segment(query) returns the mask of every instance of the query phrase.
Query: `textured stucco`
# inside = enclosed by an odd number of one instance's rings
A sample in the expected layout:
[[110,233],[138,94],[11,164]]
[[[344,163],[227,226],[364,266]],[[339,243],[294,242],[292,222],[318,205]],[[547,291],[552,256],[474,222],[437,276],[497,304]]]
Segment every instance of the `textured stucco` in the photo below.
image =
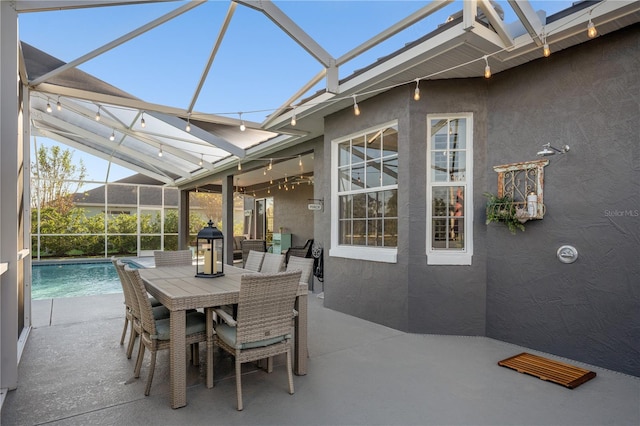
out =
[[[398,262],[393,264],[325,257],[325,306],[410,332],[473,335],[483,335],[640,376],[640,155],[639,24],[573,48],[493,76],[489,81],[482,78],[459,80],[421,82],[424,102],[412,101],[413,84],[397,88],[359,103],[362,114],[354,118],[351,107],[325,118],[324,186],[315,189],[327,199],[325,212],[316,223],[315,233],[329,246],[330,226],[330,141],[397,118],[399,125],[399,227]],[[454,113],[473,112],[474,126],[474,253],[472,266],[427,266],[425,251],[426,225],[426,115],[430,113]],[[545,169],[544,200],[547,210],[544,220],[528,221],[525,233],[510,234],[504,225],[484,225],[484,192],[497,190],[497,175],[491,166],[537,159],[536,154],[547,141],[556,146],[571,145],[569,154],[550,157],[551,162]],[[563,244],[573,244],[581,255],[576,263],[568,265],[558,262],[555,251]]]

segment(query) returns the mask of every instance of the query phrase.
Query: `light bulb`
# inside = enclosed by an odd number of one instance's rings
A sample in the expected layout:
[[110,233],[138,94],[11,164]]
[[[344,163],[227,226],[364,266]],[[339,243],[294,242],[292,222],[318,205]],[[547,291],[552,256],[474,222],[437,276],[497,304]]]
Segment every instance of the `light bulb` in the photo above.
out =
[[240,172],[242,169],[241,163],[239,161],[237,168]]
[[484,72],[484,77],[488,79],[489,78],[491,77],[491,71],[490,67],[488,63],[488,57],[486,56],[484,56],[485,62],[486,64]]
[[57,106],[57,110],[60,111],[62,110],[62,106],[60,101],[58,97]]
[[596,28],[592,21],[590,19],[587,26],[587,34],[589,38],[594,38],[596,37],[598,33]]
[[292,116],[291,121],[291,126],[296,126],[297,122],[295,112]]
[[201,154],[201,158],[199,162],[199,166],[202,166],[203,164],[203,154]]
[[271,158],[270,161],[268,165],[267,170],[271,171],[272,169],[273,161]]
[[100,121],[101,117],[100,112],[100,107],[98,107],[98,110],[95,116],[95,120],[98,121]]
[[186,132],[190,132],[191,130],[190,122],[188,121],[186,126],[185,129]]
[[246,127],[243,120],[240,125],[240,130],[244,132],[246,129]]
[[416,80],[416,87],[414,91],[414,95],[413,97],[415,101],[419,101],[420,99],[420,93],[419,84],[419,80]]
[[50,101],[47,101],[46,110],[49,114],[50,113],[52,112],[52,108],[49,102]]
[[146,123],[144,117],[144,112],[141,118],[140,124],[142,128],[145,128],[146,127]]
[[162,157],[163,155],[162,147],[160,146],[158,154],[159,157]]
[[543,54],[545,57],[549,57],[551,53],[549,46],[546,42],[543,47]]
[[298,155],[299,163],[298,161],[299,167],[302,167],[303,163],[302,162],[301,155]]
[[114,141],[115,139],[115,134],[113,130],[112,133],[109,138],[111,140],[109,141]]
[[359,107],[357,103],[355,103],[354,106],[354,113],[357,117],[358,116],[360,115],[360,111]]

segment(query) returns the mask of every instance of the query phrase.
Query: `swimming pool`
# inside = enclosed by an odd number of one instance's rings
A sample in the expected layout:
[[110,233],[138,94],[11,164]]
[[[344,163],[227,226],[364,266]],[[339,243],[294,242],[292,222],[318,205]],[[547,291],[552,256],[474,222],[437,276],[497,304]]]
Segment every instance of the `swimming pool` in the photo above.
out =
[[85,296],[123,292],[116,270],[111,262],[101,262],[99,263],[69,263],[38,265],[32,265],[32,300],[55,298]]

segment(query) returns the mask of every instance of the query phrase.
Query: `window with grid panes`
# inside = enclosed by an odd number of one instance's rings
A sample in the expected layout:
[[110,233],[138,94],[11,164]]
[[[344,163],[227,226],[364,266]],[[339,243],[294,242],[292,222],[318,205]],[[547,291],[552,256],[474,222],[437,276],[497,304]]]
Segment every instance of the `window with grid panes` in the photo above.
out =
[[428,147],[427,203],[428,223],[427,250],[428,264],[470,264],[472,253],[472,190],[472,114],[467,114],[442,116],[428,116]]
[[337,228],[336,240],[339,246],[378,248],[396,248],[398,219],[397,208],[398,160],[398,132],[396,123],[372,129],[364,133],[334,142],[336,153],[334,172],[337,179]]

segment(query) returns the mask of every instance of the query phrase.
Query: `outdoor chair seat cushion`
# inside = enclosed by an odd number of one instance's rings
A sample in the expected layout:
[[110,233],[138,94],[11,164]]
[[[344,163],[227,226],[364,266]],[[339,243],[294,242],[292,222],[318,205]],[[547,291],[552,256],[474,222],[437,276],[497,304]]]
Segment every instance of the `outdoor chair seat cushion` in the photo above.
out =
[[160,305],[152,307],[153,313],[154,318],[157,320],[166,319],[170,317],[170,313],[169,309],[165,307],[166,306],[160,304]]
[[236,345],[236,328],[224,323],[216,324],[215,330],[218,337],[228,345],[237,349],[249,349],[268,346],[291,338],[290,334],[283,335],[252,342],[246,344]]
[[[206,329],[206,317],[204,313],[195,311],[197,312],[191,312],[186,315],[186,335],[188,336],[195,333],[204,332]],[[170,319],[168,318],[156,320],[156,335],[150,337],[160,340],[170,340]]]

